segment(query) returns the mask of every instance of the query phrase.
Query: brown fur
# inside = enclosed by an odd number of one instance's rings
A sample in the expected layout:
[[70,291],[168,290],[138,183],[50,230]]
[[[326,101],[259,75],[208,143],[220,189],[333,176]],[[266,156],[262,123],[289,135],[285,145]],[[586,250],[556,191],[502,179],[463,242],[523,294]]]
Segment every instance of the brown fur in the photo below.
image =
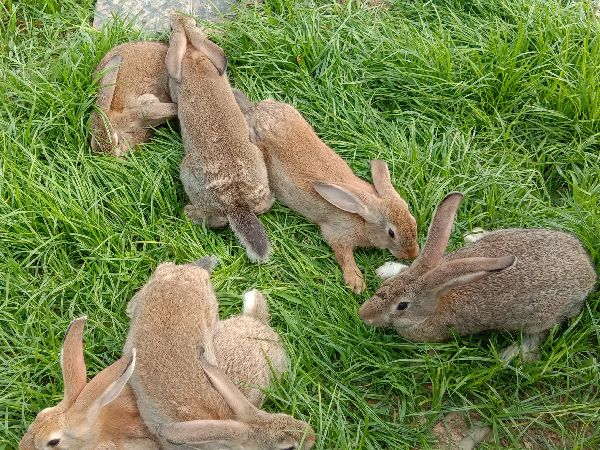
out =
[[[172,97],[177,99],[180,125],[185,154],[181,167],[180,176],[190,202],[184,211],[193,221],[213,227],[225,226],[229,222],[243,244],[252,260],[263,261],[269,257],[270,245],[264,229],[256,217],[270,208],[272,203],[265,165],[260,150],[250,142],[247,124],[237,105],[226,75],[220,73],[223,63],[216,64],[219,49],[224,60],[224,53],[214,44],[206,39],[191,19],[179,16],[174,19],[170,47],[167,58]],[[185,45],[188,39],[192,41],[192,45]],[[193,46],[202,44],[201,49]],[[194,40],[189,36],[198,36]]]
[[[135,393],[142,418],[151,431],[165,423],[195,421],[202,422],[197,429],[204,431],[209,424],[219,434],[219,422],[223,425],[235,419],[231,407],[215,389],[205,375],[198,356],[201,348],[206,360],[219,364],[231,379],[240,385],[240,390],[250,399],[252,407],[260,406],[264,398],[261,389],[268,387],[273,372],[278,375],[287,367],[287,359],[278,335],[267,325],[268,315],[264,298],[257,292],[254,305],[249,304],[243,315],[218,323],[218,305],[207,272],[197,264],[179,265],[163,262],[145,285],[133,298],[127,308],[132,321],[124,351],[136,347],[138,364],[129,382]],[[269,427],[271,414],[260,412],[262,418],[256,426],[261,430]],[[286,415],[275,415],[285,417],[286,426],[298,425],[298,421]],[[161,439],[162,448],[178,448],[165,439]]]
[[44,450],[50,448],[47,444],[54,439],[61,439],[57,448],[72,450],[96,450],[101,448],[126,450],[159,449],[158,445],[142,421],[132,392],[129,386],[125,385],[115,398],[100,409],[99,414],[95,415],[91,414],[92,408],[100,397],[109,389],[112,382],[121,376],[131,363],[131,358],[125,357],[102,371],[86,385],[86,371],[83,355],[82,335],[85,317],[73,322],[67,333],[63,347],[62,361],[65,395],[62,401],[54,407],[46,409],[40,412],[30,426],[19,445],[19,450]]
[[[119,45],[109,51],[98,65],[94,73],[94,79],[100,78],[100,87],[97,103],[97,110],[93,111],[90,118],[91,145],[93,150],[119,156],[123,156],[132,148],[149,140],[155,132],[152,128],[176,116],[177,106],[171,100],[168,84],[168,77],[165,64],[165,58],[168,46],[157,42],[131,42]],[[117,64],[120,56],[121,62]]]
[[260,407],[265,399],[263,389],[269,386],[272,380],[271,367],[275,376],[282,374],[287,368],[288,362],[286,353],[283,349],[280,337],[276,333],[267,323],[242,314],[220,322],[216,326],[214,336],[214,343],[217,364],[239,387],[241,392],[255,406]]
[[127,309],[131,319],[130,328],[124,352],[136,347],[138,360],[136,370],[130,381],[138,400],[138,405],[146,424],[153,430],[160,423],[167,421],[183,421],[202,417],[225,418],[229,414],[227,406],[214,391],[208,389],[209,385],[197,361],[198,348],[203,345],[210,360],[215,361],[212,335],[218,319],[218,303],[211,286],[208,273],[202,268],[191,265],[178,265],[163,262],[156,270],[150,279],[132,299]]
[[[368,324],[394,327],[402,336],[414,341],[445,341],[452,337],[451,330],[463,335],[489,330],[523,331],[532,335],[541,333],[560,322],[579,313],[585,299],[594,289],[597,277],[589,257],[582,245],[574,236],[563,232],[545,229],[506,229],[486,233],[479,240],[444,257],[442,252],[446,247],[454,218],[461,196],[452,193],[442,202],[432,222],[427,243],[421,255],[412,266],[386,281],[370,300],[361,305],[360,315]],[[401,302],[407,304],[405,310],[396,310]],[[454,206],[446,208],[451,201]]]
[[[406,203],[393,188],[389,179],[389,174],[383,161],[373,161],[372,166],[375,181],[379,188],[357,177],[345,161],[321,140],[299,112],[289,105],[271,100],[265,100],[253,106],[241,92],[236,91],[236,97],[250,128],[251,141],[257,144],[263,152],[273,193],[278,200],[320,226],[323,237],[332,248],[343,273],[347,285],[356,292],[361,292],[365,286],[363,276],[354,259],[353,252],[356,247],[369,247],[388,248],[397,258],[413,258],[419,253],[416,238],[416,223],[409,211]],[[321,188],[326,189],[332,185],[350,194],[359,203],[358,213],[337,207],[324,197]],[[388,229],[393,229],[395,235],[393,239],[388,236]]]

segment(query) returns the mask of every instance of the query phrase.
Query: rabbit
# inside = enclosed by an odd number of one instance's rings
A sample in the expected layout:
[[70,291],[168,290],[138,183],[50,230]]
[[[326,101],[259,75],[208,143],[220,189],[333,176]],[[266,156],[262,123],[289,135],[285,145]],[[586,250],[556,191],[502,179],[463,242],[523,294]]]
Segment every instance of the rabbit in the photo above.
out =
[[200,359],[200,365],[209,383],[228,405],[233,415],[233,419],[223,420],[196,420],[159,425],[157,430],[159,436],[167,442],[173,444],[178,448],[182,445],[205,450],[307,450],[313,447],[316,440],[315,434],[309,426],[284,414],[275,414],[262,411],[254,406],[239,390],[218,367],[211,365],[201,354]]
[[86,317],[82,317],[73,321],[67,331],[60,357],[64,383],[64,397],[56,406],[42,410],[31,424],[19,445],[19,450],[43,450],[51,448],[74,450],[96,450],[105,449],[126,450],[159,449],[158,443],[141,420],[133,393],[127,382],[135,367],[136,357],[135,348],[99,373],[88,384],[84,359],[82,338]]
[[[409,268],[405,268],[396,275],[386,280],[372,298],[365,302],[359,310],[360,317],[369,325],[392,327],[402,336],[412,341],[425,342],[440,342],[450,340],[453,330],[461,336],[491,330],[525,331],[526,335],[523,344],[524,360],[533,357],[548,328],[579,313],[586,298],[593,290],[598,278],[588,255],[578,239],[568,233],[546,229],[504,229],[484,232],[478,240],[444,256],[457,210],[463,197],[462,193],[454,192],[447,195],[438,206],[429,229],[427,242],[420,255]],[[500,354],[502,360],[510,360],[519,353],[518,346],[513,345]]]
[[262,406],[265,396],[263,389],[270,385],[272,376],[279,377],[286,371],[289,363],[279,335],[269,325],[269,314],[266,299],[262,293],[255,289],[244,294],[244,308],[242,314],[216,323],[213,337],[217,366],[221,368],[230,379],[241,385],[240,389],[243,395],[256,407]]
[[416,238],[416,222],[409,210],[407,204],[394,189],[386,163],[380,160],[371,161],[373,185],[356,176],[346,162],[321,140],[300,113],[290,105],[266,99],[255,105],[240,91],[235,91],[235,95],[250,128],[250,138],[263,152],[267,168],[271,189],[276,199],[318,225],[325,240],[331,247],[342,270],[345,282],[357,294],[365,289],[364,278],[354,259],[353,250],[358,247],[375,247],[389,249],[394,256],[401,259],[410,259],[418,256],[419,248]]
[[110,50],[101,61],[94,72],[96,80],[100,75],[100,88],[96,103],[97,109],[90,115],[91,146],[93,151],[102,152],[116,156],[123,156],[132,148],[149,140],[154,133],[153,128],[177,116],[177,106],[171,99],[165,61],[168,46],[158,42],[129,42],[117,46]]
[[[128,311],[131,321],[124,352],[137,348],[137,368],[130,380],[142,418],[152,432],[165,423],[197,421],[193,432],[205,436],[201,449],[297,448],[306,432],[311,437],[313,432],[308,424],[283,414],[269,414],[255,408],[262,403],[263,395],[251,389],[268,386],[271,375],[271,363],[275,372],[281,373],[287,365],[287,358],[278,336],[267,325],[268,311],[264,297],[255,291],[246,294],[243,317],[230,319],[218,325],[218,304],[210,282],[210,257],[193,264],[176,265],[172,263],[162,263],[141,290],[129,302]],[[218,364],[229,372],[225,377],[236,378],[249,398],[244,405],[251,405],[259,413],[248,423],[250,416],[238,415],[236,411],[237,404],[219,390],[205,374],[197,354],[201,347],[209,364]],[[179,448],[165,437],[159,437],[162,449]],[[267,440],[268,447],[256,447],[262,438]],[[234,430],[243,430],[244,441]]]
[[252,261],[263,262],[268,259],[271,249],[271,245],[265,229],[257,217],[271,207],[273,200],[269,187],[266,168],[260,150],[250,142],[248,126],[235,100],[225,72],[227,61],[222,49],[205,37],[192,18],[175,16],[173,20],[173,28],[166,60],[171,96],[178,104],[178,113],[185,155],[180,167],[180,177],[190,202],[184,209],[186,215],[196,223],[215,228],[223,227],[229,223]]

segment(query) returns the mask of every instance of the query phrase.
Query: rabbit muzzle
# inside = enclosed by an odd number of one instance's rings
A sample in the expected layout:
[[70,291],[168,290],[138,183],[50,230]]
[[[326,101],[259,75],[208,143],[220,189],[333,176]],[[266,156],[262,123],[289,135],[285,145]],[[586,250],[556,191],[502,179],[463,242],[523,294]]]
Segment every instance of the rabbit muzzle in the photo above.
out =
[[359,315],[364,322],[369,325],[378,327],[382,327],[388,325],[388,320],[386,316],[381,312],[376,304],[382,301],[377,297],[373,297],[372,299],[366,302],[360,307],[359,311]]
[[390,252],[398,259],[403,260],[408,259],[412,259],[416,258],[419,254],[420,250],[419,246],[416,242],[414,245],[408,248],[403,248],[399,250],[394,251]]

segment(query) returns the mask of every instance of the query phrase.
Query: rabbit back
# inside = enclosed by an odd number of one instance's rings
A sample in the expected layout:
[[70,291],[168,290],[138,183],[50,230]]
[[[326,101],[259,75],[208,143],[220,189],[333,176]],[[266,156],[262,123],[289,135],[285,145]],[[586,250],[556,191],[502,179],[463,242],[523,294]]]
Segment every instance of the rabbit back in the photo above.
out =
[[168,75],[166,70],[165,59],[168,47],[165,43],[155,42],[130,42],[119,45],[110,50],[104,57],[96,69],[96,74],[103,69],[108,62],[116,55],[122,55],[123,61],[120,67],[111,107],[112,111],[121,111],[132,104],[139,96],[146,94],[153,94],[162,102],[171,102],[168,86]]
[[576,315],[580,310],[585,299],[594,288],[597,277],[589,256],[579,241],[568,233],[545,229],[505,229],[490,232],[478,241],[446,256],[446,260],[470,257],[500,257],[512,254],[518,258],[515,266],[497,273],[493,273],[479,280],[451,290],[440,299],[437,310],[438,316],[432,321],[440,321],[454,328],[462,335],[488,330],[522,330],[533,333],[545,330],[566,318]]
[[170,263],[162,263],[150,279],[131,301],[128,310],[131,320],[125,351],[136,347],[138,360],[135,371],[130,380],[130,384],[134,390],[142,418],[150,430],[155,430],[158,423],[206,418],[218,419],[227,417],[230,413],[222,398],[212,389],[200,366],[198,356],[200,347],[204,347],[207,359],[215,360],[212,337],[218,318],[218,304],[210,282],[208,272],[194,265],[177,265]]
[[[246,107],[245,113],[250,127],[251,138],[262,150],[267,166],[269,178],[274,195],[287,206],[302,213],[310,220],[317,223],[326,222],[334,209],[340,215],[338,210],[320,196],[313,187],[313,181],[321,181],[350,185],[361,191],[376,194],[373,186],[355,175],[347,163],[318,137],[311,126],[293,106],[272,100],[265,100],[252,107]],[[342,214],[347,218],[352,218],[352,214]]]
[[214,345],[218,366],[225,371],[232,381],[238,385],[241,392],[254,406],[261,408],[265,396],[262,390],[270,385],[273,374],[277,378],[287,369],[288,359],[280,337],[269,325],[249,316],[241,315],[219,322],[216,327],[214,337]]
[[226,76],[220,74],[209,59],[196,50],[188,50],[182,63],[179,99],[179,117],[183,142],[186,154],[192,154],[185,165],[190,176],[182,179],[186,190],[194,190],[194,174],[198,174],[212,198],[215,207],[225,211],[241,203],[251,208],[256,204],[263,202],[270,194],[266,168],[260,150],[249,141],[249,131],[244,117],[238,107]]

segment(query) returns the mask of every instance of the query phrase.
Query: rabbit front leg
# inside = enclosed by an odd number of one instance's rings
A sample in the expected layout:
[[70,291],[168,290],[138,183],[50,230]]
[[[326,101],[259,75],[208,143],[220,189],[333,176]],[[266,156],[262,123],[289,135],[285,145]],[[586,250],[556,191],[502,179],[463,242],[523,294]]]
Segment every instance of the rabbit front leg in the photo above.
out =
[[337,261],[343,273],[344,279],[348,287],[356,293],[360,293],[364,290],[365,286],[364,278],[360,269],[356,263],[353,253],[354,247],[340,242],[332,242],[330,245],[334,252]]

